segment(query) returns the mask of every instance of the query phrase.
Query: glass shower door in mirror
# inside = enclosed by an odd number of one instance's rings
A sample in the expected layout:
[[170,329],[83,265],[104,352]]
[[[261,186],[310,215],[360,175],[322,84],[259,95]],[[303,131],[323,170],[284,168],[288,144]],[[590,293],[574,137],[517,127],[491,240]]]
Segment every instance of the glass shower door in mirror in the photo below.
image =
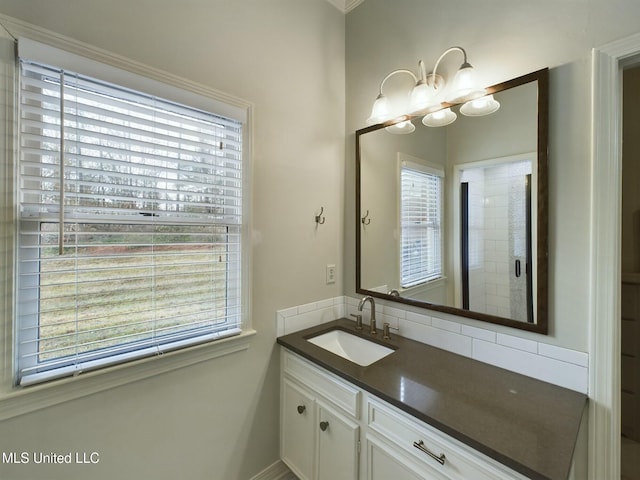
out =
[[461,308],[531,323],[534,322],[534,283],[532,262],[534,258],[533,243],[532,207],[536,204],[532,200],[535,154],[472,163],[459,166],[458,172],[460,197],[459,220],[460,270],[458,290],[458,300]]

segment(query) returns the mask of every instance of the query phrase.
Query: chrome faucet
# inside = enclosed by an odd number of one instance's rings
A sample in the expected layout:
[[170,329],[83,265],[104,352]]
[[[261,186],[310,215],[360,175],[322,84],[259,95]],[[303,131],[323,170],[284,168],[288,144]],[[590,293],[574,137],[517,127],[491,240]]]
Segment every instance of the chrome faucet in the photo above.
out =
[[360,302],[358,306],[358,311],[363,311],[364,304],[368,301],[370,301],[371,305],[370,334],[377,334],[376,325],[376,321],[375,302],[372,296],[365,296]]

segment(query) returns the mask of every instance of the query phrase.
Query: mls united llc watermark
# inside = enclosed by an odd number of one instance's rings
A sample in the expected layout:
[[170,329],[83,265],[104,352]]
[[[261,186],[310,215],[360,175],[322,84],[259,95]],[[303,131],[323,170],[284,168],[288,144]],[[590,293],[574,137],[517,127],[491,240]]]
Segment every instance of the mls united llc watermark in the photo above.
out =
[[98,452],[70,452],[66,453],[44,452],[2,452],[2,464],[83,464],[94,465],[100,463],[100,456]]

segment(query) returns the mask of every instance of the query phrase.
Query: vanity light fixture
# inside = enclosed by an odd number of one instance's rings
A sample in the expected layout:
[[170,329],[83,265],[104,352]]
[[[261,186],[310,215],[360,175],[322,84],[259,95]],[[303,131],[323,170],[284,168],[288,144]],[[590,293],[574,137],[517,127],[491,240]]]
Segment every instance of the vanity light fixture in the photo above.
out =
[[463,55],[463,62],[454,76],[450,89],[447,95],[446,102],[454,104],[463,103],[478,97],[485,95],[485,89],[478,86],[476,71],[468,61],[466,51],[461,47],[451,47],[444,52],[438,59],[434,68],[434,74],[437,74],[437,70],[440,63],[445,56],[451,52],[460,51]]
[[453,112],[450,108],[445,108],[428,114],[423,117],[422,122],[425,126],[434,127],[446,126],[454,122],[457,118],[457,114]]
[[488,95],[470,101],[461,106],[460,110],[463,115],[470,116],[484,116],[493,113],[499,109],[500,103],[494,99],[493,95]]
[[[401,121],[385,128],[388,133],[405,134],[411,133],[416,129],[411,120],[416,116],[424,116],[422,124],[432,127],[444,126],[456,121],[457,115],[449,107],[461,104],[460,113],[469,116],[481,116],[495,112],[501,105],[490,95],[486,96],[486,90],[478,86],[474,69],[468,61],[466,51],[461,47],[454,46],[442,53],[436,63],[432,73],[427,74],[422,59],[418,63],[418,76],[408,69],[400,69],[390,72],[381,82],[378,95],[373,105],[371,115],[366,121],[370,124],[378,124],[397,120]],[[396,74],[406,74],[411,76],[414,82],[414,86],[409,94],[392,100],[383,94],[384,83]],[[441,60],[451,52],[459,52],[463,54],[463,61],[451,82],[449,88],[445,90],[445,79],[437,73]]]
[[393,134],[407,134],[411,133],[415,131],[415,126],[410,120],[406,120],[386,127],[385,128],[386,131]]

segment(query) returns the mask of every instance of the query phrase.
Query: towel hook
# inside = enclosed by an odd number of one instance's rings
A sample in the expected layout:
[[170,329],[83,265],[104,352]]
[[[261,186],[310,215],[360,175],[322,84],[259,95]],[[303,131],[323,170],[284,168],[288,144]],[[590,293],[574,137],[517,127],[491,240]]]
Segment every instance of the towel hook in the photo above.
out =
[[315,222],[318,224],[324,224],[326,219],[322,216],[324,209],[325,208],[321,206],[321,210],[319,214],[315,216]]
[[371,219],[367,217],[369,216],[369,210],[367,210],[365,216],[361,218],[361,221],[363,225],[368,225],[371,223]]

